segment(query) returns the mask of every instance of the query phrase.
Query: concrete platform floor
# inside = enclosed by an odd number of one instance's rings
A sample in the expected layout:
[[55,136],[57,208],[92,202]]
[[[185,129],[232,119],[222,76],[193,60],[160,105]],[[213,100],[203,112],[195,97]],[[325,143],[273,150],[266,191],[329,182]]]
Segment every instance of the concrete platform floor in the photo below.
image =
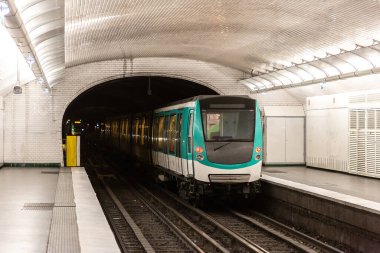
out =
[[2,168],[0,171],[0,252],[8,253],[12,252],[23,253],[46,252],[52,215],[52,208],[47,208],[44,210],[27,210],[23,207],[25,203],[54,203],[55,193],[58,178],[58,174],[54,174],[50,173],[46,174],[40,173],[43,171],[58,172],[58,169],[36,168]]
[[120,251],[110,227],[106,219],[84,168],[14,168],[0,168],[0,253],[44,253],[48,252],[61,253],[80,253],[116,253]]
[[371,178],[327,170],[303,167],[304,166],[297,166],[293,167],[263,167],[263,175],[273,177],[291,181],[319,188],[352,196],[363,199],[380,203],[380,179]]

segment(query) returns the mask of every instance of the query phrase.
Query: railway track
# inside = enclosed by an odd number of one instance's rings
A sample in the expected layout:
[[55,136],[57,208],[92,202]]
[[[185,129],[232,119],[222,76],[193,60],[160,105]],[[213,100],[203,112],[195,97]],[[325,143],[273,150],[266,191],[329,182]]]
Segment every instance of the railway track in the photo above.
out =
[[106,215],[108,221],[114,233],[120,248],[121,252],[142,252],[146,251],[130,225],[124,217],[122,212],[119,208],[115,203],[112,198],[102,184],[93,179],[91,181],[93,186],[96,191],[97,196]]
[[112,179],[93,179],[93,184],[104,211],[117,239],[122,252],[203,252],[197,245],[190,240],[179,230],[171,224],[170,220],[147,205],[137,196],[135,191],[125,184],[121,185],[119,181]]
[[342,252],[336,249],[281,224],[262,215],[249,210],[238,211],[220,207],[205,212],[195,208],[182,200],[176,195],[162,188],[151,184],[147,185],[148,189],[140,184],[136,180],[124,179],[119,175],[117,179],[99,181],[97,190],[99,198],[111,224],[123,252]]
[[[159,189],[154,192],[160,192],[160,199],[172,202],[172,205],[178,210],[185,213],[189,212],[188,210],[192,209],[193,214],[190,215],[199,220],[208,219],[212,220],[217,224],[223,226],[246,241],[253,243],[266,252],[327,252],[340,253],[344,252],[340,250],[284,225],[263,215],[251,210],[244,210],[244,213],[234,210],[228,209],[224,207],[218,207],[213,211],[208,210],[206,212],[196,209],[179,199],[178,196],[166,190]],[[166,197],[162,195],[168,195]]]

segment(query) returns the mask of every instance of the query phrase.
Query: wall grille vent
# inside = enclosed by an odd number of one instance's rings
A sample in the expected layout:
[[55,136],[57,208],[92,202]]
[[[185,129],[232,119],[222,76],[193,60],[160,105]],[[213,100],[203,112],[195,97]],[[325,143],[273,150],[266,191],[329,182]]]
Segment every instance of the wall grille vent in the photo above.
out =
[[350,105],[352,103],[365,103],[366,98],[366,94],[361,94],[359,95],[354,95],[349,97],[349,101]]
[[[351,108],[349,114],[350,119],[349,142],[349,171],[352,173],[380,178],[380,108],[359,108],[361,109]],[[380,94],[369,94],[367,98],[367,103],[370,99],[378,99],[376,102],[380,102],[380,98]],[[372,105],[368,103],[367,107]],[[369,95],[373,95],[370,98]],[[375,102],[374,100],[370,101]],[[374,95],[378,95],[378,97]]]
[[55,203],[25,203],[22,209],[23,210],[35,210],[46,211],[53,210],[54,204]]

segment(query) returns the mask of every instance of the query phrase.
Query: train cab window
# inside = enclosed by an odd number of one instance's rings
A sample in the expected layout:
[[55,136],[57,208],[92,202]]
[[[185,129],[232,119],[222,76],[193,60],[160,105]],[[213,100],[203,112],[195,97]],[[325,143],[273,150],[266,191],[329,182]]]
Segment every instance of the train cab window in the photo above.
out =
[[182,114],[178,114],[177,118],[176,133],[176,140],[175,138],[176,146],[176,155],[177,157],[181,157],[181,138],[182,118]]
[[253,141],[254,123],[254,110],[207,110],[203,110],[202,113],[203,126],[203,130],[205,134],[205,141]]
[[164,118],[162,115],[160,118],[159,116],[158,125],[158,149],[162,151],[163,149],[164,144],[163,140],[164,136]]
[[172,154],[176,153],[175,152],[175,131],[176,119],[176,115],[174,114],[170,116],[169,129],[169,152]]
[[215,136],[220,136],[220,128],[221,116],[223,116],[219,113],[204,113],[204,114],[203,118],[206,119],[207,124],[204,124],[204,131],[206,134],[207,139],[211,139]]

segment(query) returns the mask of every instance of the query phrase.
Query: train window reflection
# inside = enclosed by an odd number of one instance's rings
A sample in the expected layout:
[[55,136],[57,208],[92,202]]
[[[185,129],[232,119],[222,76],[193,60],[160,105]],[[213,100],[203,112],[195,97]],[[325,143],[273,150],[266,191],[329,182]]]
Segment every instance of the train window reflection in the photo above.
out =
[[158,148],[159,150],[163,150],[163,142],[164,126],[163,128],[164,124],[164,118],[162,115],[159,119],[158,126]]
[[246,110],[222,110],[218,111],[212,110],[203,110],[202,113],[203,127],[206,141],[253,141],[254,119],[254,112]]
[[175,129],[176,119],[176,115],[172,115],[170,116],[169,131],[169,151],[170,153],[174,153],[175,149]]

